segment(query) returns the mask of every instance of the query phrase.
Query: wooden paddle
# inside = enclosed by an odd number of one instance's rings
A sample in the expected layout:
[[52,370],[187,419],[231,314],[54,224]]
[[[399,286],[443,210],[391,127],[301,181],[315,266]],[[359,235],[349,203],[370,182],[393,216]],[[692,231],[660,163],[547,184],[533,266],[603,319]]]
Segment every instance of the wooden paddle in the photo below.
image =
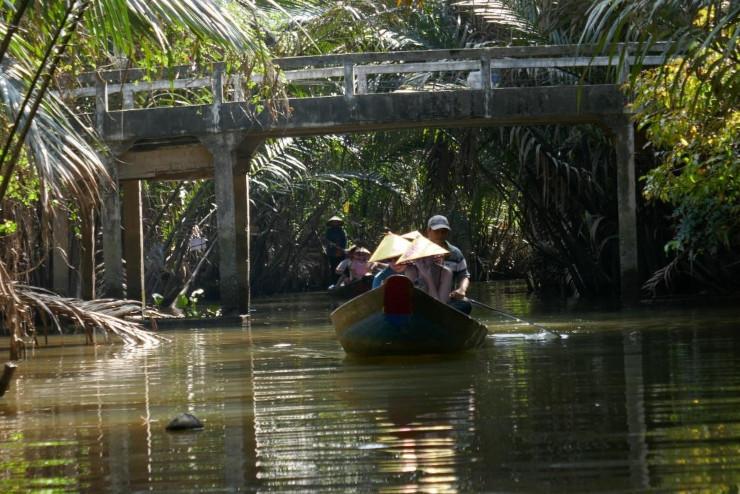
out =
[[514,315],[478,301],[467,297],[464,299],[472,304],[480,307],[488,309],[518,322],[522,322],[534,327],[538,329],[539,331],[547,333],[557,338],[561,338],[560,334],[535,323],[523,319]]

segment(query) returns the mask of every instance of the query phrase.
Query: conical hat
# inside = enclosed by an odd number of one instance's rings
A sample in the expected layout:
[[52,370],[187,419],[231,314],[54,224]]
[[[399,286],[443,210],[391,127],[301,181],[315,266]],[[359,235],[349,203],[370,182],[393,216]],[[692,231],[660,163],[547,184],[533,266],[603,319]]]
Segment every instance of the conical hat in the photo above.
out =
[[410,247],[411,242],[398,235],[389,232],[382,240],[368,261],[373,262],[387,260],[400,256]]
[[439,246],[425,237],[420,235],[411,244],[411,245],[398,260],[397,263],[402,264],[428,257],[439,256],[447,254],[449,251]]
[[416,230],[403,234],[401,237],[411,241],[415,240],[417,237],[422,236],[420,232]]

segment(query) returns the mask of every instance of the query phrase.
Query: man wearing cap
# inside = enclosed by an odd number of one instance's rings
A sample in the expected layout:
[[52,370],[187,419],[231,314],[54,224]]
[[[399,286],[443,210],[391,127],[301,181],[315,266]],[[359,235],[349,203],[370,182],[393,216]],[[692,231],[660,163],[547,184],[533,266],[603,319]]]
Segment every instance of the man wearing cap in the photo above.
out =
[[472,309],[472,305],[465,299],[470,282],[470,274],[468,271],[466,261],[460,249],[447,241],[451,229],[448,221],[446,217],[441,215],[435,215],[428,220],[426,234],[427,238],[436,244],[448,250],[450,253],[445,256],[444,265],[452,271],[453,275],[453,283],[452,287],[457,287],[451,291],[449,304],[468,315]]
[[325,234],[326,248],[326,254],[330,264],[332,275],[337,266],[345,257],[345,250],[347,246],[347,239],[346,234],[343,228],[343,220],[338,216],[332,216],[327,222],[327,229]]

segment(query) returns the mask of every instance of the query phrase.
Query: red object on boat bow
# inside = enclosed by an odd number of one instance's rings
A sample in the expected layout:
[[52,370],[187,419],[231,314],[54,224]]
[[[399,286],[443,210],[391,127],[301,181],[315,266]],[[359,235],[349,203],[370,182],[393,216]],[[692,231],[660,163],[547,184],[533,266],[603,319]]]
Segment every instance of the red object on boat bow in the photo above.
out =
[[384,313],[390,315],[410,315],[413,310],[413,286],[410,279],[402,275],[392,275],[385,281],[384,294]]

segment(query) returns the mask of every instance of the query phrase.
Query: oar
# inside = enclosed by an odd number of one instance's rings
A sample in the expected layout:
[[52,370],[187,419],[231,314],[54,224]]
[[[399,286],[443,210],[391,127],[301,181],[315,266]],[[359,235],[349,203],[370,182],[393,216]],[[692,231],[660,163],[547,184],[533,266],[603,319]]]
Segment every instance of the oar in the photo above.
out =
[[470,298],[465,299],[474,305],[476,305],[488,309],[518,322],[523,322],[538,329],[540,331],[551,335],[558,338],[563,337],[559,333],[555,332],[535,323],[523,319],[519,317],[491,306]]

